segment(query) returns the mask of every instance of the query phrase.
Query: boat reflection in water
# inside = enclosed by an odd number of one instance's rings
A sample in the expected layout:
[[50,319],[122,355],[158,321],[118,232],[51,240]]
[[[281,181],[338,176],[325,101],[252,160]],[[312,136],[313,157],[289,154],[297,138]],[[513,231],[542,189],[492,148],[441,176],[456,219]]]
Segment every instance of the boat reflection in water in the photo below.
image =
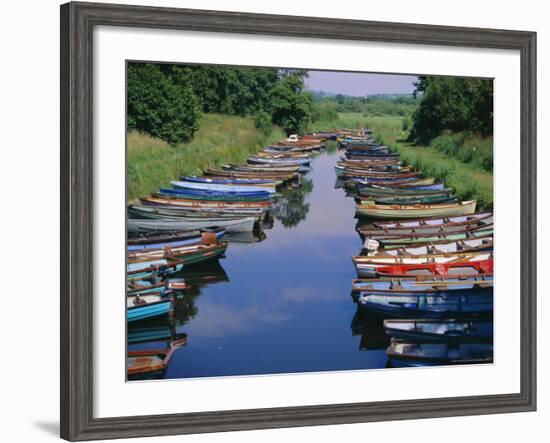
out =
[[359,350],[361,351],[378,350],[384,350],[388,347],[390,340],[386,335],[384,330],[383,321],[379,318],[372,316],[367,316],[358,308],[353,318],[351,325],[352,335],[355,336],[360,335]]
[[302,177],[300,185],[295,187],[294,186],[288,189],[282,189],[280,194],[275,201],[272,208],[272,216],[282,224],[286,228],[292,228],[298,226],[301,222],[305,220],[308,214],[310,206],[305,197],[313,191],[313,181],[307,177]]
[[128,380],[147,380],[164,378],[167,369],[173,356],[181,348],[187,344],[188,339],[187,334],[182,331],[187,322],[196,317],[198,310],[195,301],[201,294],[201,290],[208,285],[230,281],[219,261],[211,261],[200,265],[188,266],[164,282],[175,292],[173,310],[167,316],[129,323],[127,333],[127,376]]
[[267,238],[266,234],[263,230],[259,229],[254,231],[246,232],[241,232],[229,233],[224,236],[224,241],[231,243],[258,243],[263,241]]

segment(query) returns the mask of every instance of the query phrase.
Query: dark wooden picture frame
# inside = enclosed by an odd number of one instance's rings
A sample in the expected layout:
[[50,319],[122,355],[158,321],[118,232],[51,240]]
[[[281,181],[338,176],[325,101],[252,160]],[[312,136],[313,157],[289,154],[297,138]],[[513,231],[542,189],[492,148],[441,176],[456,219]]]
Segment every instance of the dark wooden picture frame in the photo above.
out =
[[[437,417],[531,411],[536,410],[536,33],[531,32],[318,18],[87,3],[69,3],[61,6],[61,315],[61,437],[71,441],[82,440],[212,432]],[[144,416],[93,418],[93,210],[92,78],[93,28],[100,25],[127,27],[224,32],[298,37],[372,41],[518,50],[521,58],[521,267],[520,271],[521,287],[521,388],[520,393],[510,394],[278,408]]]

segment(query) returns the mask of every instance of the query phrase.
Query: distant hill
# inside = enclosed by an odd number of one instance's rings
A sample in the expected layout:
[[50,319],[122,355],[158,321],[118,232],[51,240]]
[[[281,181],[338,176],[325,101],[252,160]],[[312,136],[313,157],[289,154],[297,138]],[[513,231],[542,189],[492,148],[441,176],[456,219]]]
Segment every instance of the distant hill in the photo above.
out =
[[340,100],[359,99],[367,97],[370,98],[374,98],[382,100],[391,100],[399,98],[413,97],[413,93],[384,93],[370,94],[363,96],[355,96],[343,94],[339,94],[327,91],[309,90],[314,100],[321,100],[325,98],[333,98],[338,97]]

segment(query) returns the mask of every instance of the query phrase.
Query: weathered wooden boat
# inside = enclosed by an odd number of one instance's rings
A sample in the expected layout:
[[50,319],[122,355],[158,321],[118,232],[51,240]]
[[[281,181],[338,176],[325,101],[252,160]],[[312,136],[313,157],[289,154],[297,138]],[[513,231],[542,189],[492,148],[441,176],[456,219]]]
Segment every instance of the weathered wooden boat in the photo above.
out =
[[267,158],[282,159],[311,159],[311,153],[295,152],[289,151],[271,152],[261,151],[256,154],[257,157]]
[[381,155],[383,154],[376,155],[356,154],[345,151],[344,158],[348,160],[353,160],[368,161],[373,164],[391,164],[389,165],[397,164],[401,164],[401,161],[398,155],[393,154],[389,154]]
[[134,281],[138,282],[153,277],[163,278],[181,271],[186,263],[182,261],[163,259],[154,259],[151,260],[127,264],[127,280],[129,284]]
[[127,253],[127,263],[132,264],[140,262],[145,262],[149,263],[153,260],[160,260],[164,259],[176,262],[180,265],[186,265],[212,259],[217,259],[224,254],[227,248],[227,243],[216,243],[214,244],[203,244],[173,248],[161,248],[142,251],[132,251]]
[[188,342],[186,337],[171,342],[168,348],[162,349],[128,350],[126,363],[128,380],[158,379],[163,377],[166,369],[175,351]]
[[[266,208],[223,208],[209,209],[198,207],[184,207],[169,205],[163,205],[156,202],[149,202],[145,199],[142,205],[130,205],[128,208],[128,215],[133,218],[152,219],[177,219],[180,221],[188,221],[192,222],[203,221],[206,219],[228,219],[235,220],[239,218],[253,217],[258,220],[262,219],[266,212]],[[220,227],[223,225],[215,225]]]
[[158,293],[168,289],[166,283],[162,282],[158,283],[151,283],[144,280],[137,281],[127,281],[127,290],[126,292],[127,296],[140,296],[154,293]]
[[272,164],[254,165],[246,165],[228,164],[226,165],[222,165],[222,169],[232,172],[263,172],[270,173],[274,172],[279,173],[297,173],[300,169],[300,165],[287,165],[289,166]]
[[175,332],[174,326],[164,322],[156,324],[151,324],[148,322],[147,324],[141,323],[132,323],[128,324],[127,335],[127,343],[130,345],[136,344],[174,340],[180,339],[186,337],[186,334],[179,334]]
[[394,159],[399,158],[399,154],[393,154],[383,150],[381,151],[359,150],[350,150],[346,149],[345,156],[351,159],[364,158],[366,157],[384,159]]
[[488,343],[411,343],[393,341],[386,351],[387,356],[390,362],[393,367],[423,366],[438,365],[493,363],[493,345]]
[[482,228],[493,224],[493,214],[489,212],[487,213],[481,213],[464,216],[427,218],[423,220],[413,220],[400,223],[393,222],[389,223],[380,223],[376,222],[371,225],[358,228],[359,233],[364,237],[389,237],[402,236],[409,237],[413,235],[425,235],[441,233],[458,232],[464,232],[473,229]]
[[172,248],[181,246],[198,244],[205,241],[211,243],[218,241],[225,235],[225,228],[213,228],[208,230],[180,231],[159,231],[148,233],[142,233],[136,234],[131,230],[129,230],[129,236],[127,240],[127,247],[128,251],[136,251],[146,249],[154,249],[164,247],[170,247]]
[[487,275],[461,276],[426,278],[422,276],[414,276],[402,278],[389,278],[383,277],[352,280],[352,291],[363,293],[392,293],[396,294],[403,293],[417,293],[421,292],[426,293],[430,293],[442,291],[451,291],[465,290],[472,291],[482,289],[493,288],[493,283],[494,279],[492,274]]
[[346,172],[344,174],[345,178],[355,178],[357,183],[361,184],[376,185],[385,187],[419,189],[444,189],[444,183],[435,183],[435,178],[430,177],[414,179],[392,180],[386,180],[368,177],[367,179],[363,177],[359,178],[352,174],[348,176]]
[[493,323],[492,319],[487,320],[477,319],[465,319],[461,320],[451,319],[436,320],[434,319],[392,319],[390,320],[384,320],[383,326],[387,336],[414,343],[439,342],[449,343],[486,342],[492,343],[493,339]]
[[[176,188],[219,193],[245,195],[255,195],[257,194],[262,195],[275,193],[274,187],[272,188],[259,187],[248,185],[240,185],[221,183],[215,183],[203,181],[204,182],[193,182],[184,180],[186,181],[171,181],[170,184]],[[273,181],[269,180],[268,183],[274,183]]]
[[211,229],[213,228],[222,229],[226,232],[234,233],[247,232],[252,232],[257,221],[255,217],[244,217],[246,218],[222,219],[217,218],[213,219],[201,219],[190,221],[175,219],[154,220],[138,219],[128,219],[127,224],[128,232],[136,235],[143,234],[147,234],[159,232],[166,232],[195,231],[198,229]]
[[180,180],[184,182],[196,183],[211,184],[227,185],[234,186],[243,186],[247,188],[252,187],[259,187],[263,188],[274,189],[276,185],[276,181],[267,179],[248,179],[244,178],[242,179],[234,178],[235,179],[227,178],[224,179],[220,178],[204,177],[186,176],[180,176]]
[[418,189],[396,188],[390,188],[374,185],[376,184],[366,185],[360,184],[355,181],[348,182],[350,183],[354,183],[358,186],[355,186],[357,193],[362,197],[400,197],[419,197],[417,196],[425,197],[433,195],[448,195],[453,193],[454,189],[450,188],[436,189]]
[[356,215],[373,218],[396,219],[400,218],[405,219],[425,217],[466,215],[475,213],[476,204],[476,200],[471,200],[458,203],[423,205],[384,205],[374,204],[356,205]]
[[211,191],[171,188],[162,188],[155,194],[156,196],[184,198],[188,200],[207,201],[243,202],[260,202],[271,201],[274,195],[271,193],[236,193]]
[[412,170],[411,166],[403,166],[398,162],[394,164],[389,164],[374,162],[367,160],[353,160],[343,159],[339,161],[338,160],[337,165],[346,168],[364,169],[368,170],[385,172],[383,171],[402,172],[409,172]]
[[[435,225],[468,224],[476,221],[485,222],[491,224],[493,223],[492,219],[493,215],[492,211],[485,211],[462,216],[442,217],[435,217],[405,220],[385,221],[374,221],[372,226],[380,228],[413,228],[428,225],[432,226]],[[485,221],[489,219],[491,221]]]
[[488,236],[463,240],[443,240],[433,241],[423,245],[405,246],[398,246],[382,245],[375,240],[376,244],[372,245],[373,239],[365,239],[365,247],[368,251],[367,256],[375,257],[381,255],[408,256],[438,254],[461,253],[469,252],[484,251],[493,250],[493,235]]
[[478,227],[461,232],[439,233],[432,235],[415,234],[409,237],[400,236],[394,237],[384,236],[376,237],[376,241],[385,246],[393,246],[422,245],[445,240],[450,241],[454,241],[478,238],[481,238],[493,235],[493,225],[486,226]]
[[214,201],[200,201],[168,196],[160,196],[154,195],[149,197],[141,199],[139,200],[145,204],[154,204],[181,207],[189,207],[198,208],[202,210],[236,209],[240,211],[248,208],[269,210],[271,203],[270,201],[264,202],[236,202]]
[[168,315],[173,310],[173,293],[169,291],[163,291],[159,292],[140,295],[127,295],[127,321],[130,322],[139,321],[152,318],[164,316]]
[[373,168],[344,166],[337,165],[334,167],[337,177],[359,177],[369,179],[390,180],[403,179],[407,178],[410,179],[419,177],[420,173],[415,172],[392,170],[373,170]]
[[252,164],[271,164],[281,166],[292,166],[301,165],[308,166],[311,162],[311,158],[291,158],[287,157],[281,158],[268,158],[260,156],[249,156],[247,161]]
[[458,202],[458,200],[455,196],[448,194],[443,194],[439,195],[420,196],[392,197],[358,197],[355,199],[358,204],[365,205],[373,204],[384,205],[408,205],[429,204],[452,203]]
[[280,173],[273,171],[231,171],[222,169],[212,168],[208,168],[205,172],[206,175],[215,177],[234,178],[242,178],[265,179],[271,179],[281,183],[285,181],[289,181],[294,179],[294,178],[298,177],[298,173]]
[[394,294],[367,294],[358,296],[357,306],[369,313],[388,318],[465,318],[490,317],[493,313],[493,290],[480,292],[474,292],[466,294],[460,293],[456,295],[431,293],[427,294],[412,294],[408,295]]
[[433,178],[427,178],[412,182],[411,181],[403,183],[394,183],[390,181],[369,181],[368,179],[355,177],[347,178],[346,187],[371,186],[377,186],[380,188],[391,190],[392,189],[399,191],[403,190],[416,191],[425,191],[436,190],[440,191],[446,189],[444,182],[435,182]]
[[442,263],[435,262],[415,263],[397,263],[367,267],[361,269],[356,265],[359,277],[394,277],[423,276],[432,278],[437,276],[470,275],[484,275],[493,274],[493,258],[487,259],[449,261]]

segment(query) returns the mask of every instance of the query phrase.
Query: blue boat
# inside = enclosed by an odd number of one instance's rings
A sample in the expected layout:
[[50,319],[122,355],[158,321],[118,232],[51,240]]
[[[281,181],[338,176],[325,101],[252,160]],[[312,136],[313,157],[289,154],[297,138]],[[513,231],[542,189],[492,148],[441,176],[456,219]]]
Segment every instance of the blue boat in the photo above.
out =
[[201,243],[205,237],[214,240],[215,236],[216,241],[221,239],[225,233],[225,229],[221,228],[217,228],[206,232],[194,231],[178,233],[173,235],[169,234],[155,234],[132,237],[128,238],[127,243],[127,251],[137,251],[149,249],[156,249],[166,247],[173,248],[188,245],[193,245]]
[[368,294],[359,296],[357,303],[359,307],[369,313],[391,318],[455,318],[490,317],[493,312],[493,290],[488,291],[472,292],[465,294],[461,293],[456,295],[444,294],[410,294],[404,295],[382,294]]
[[234,178],[230,179],[216,178],[201,177],[185,176],[181,176],[180,179],[187,182],[195,183],[216,184],[244,186],[251,185],[271,185],[275,186],[275,181],[268,179],[256,179]]
[[[399,188],[397,189],[418,190],[445,190],[445,184],[442,180],[442,182],[435,183],[430,185],[414,186],[408,186],[405,188]],[[368,187],[373,186],[373,181],[369,178],[368,180],[363,178],[351,178],[348,180],[355,182],[357,186],[361,187],[362,186]],[[389,188],[392,189],[394,188]]]
[[409,343],[394,340],[387,349],[386,353],[392,367],[426,366],[439,365],[471,364],[482,363],[493,363],[493,347],[492,343]]
[[293,158],[289,157],[283,158],[267,158],[254,156],[248,157],[248,162],[252,164],[266,164],[289,165],[302,165],[306,166],[310,164],[312,159],[308,158]]
[[492,342],[493,338],[493,323],[492,319],[388,319],[383,322],[385,334],[389,337],[411,342],[422,343],[428,342],[433,343],[442,342],[446,343],[483,342]]
[[272,193],[265,191],[237,191],[239,192],[231,191],[204,190],[194,189],[184,189],[175,187],[173,188],[161,188],[159,193],[170,195],[185,195],[201,197],[209,197],[211,198],[216,197],[237,198],[241,197],[248,198],[260,198],[269,199],[272,195]]
[[195,183],[180,181],[171,181],[171,185],[176,188],[190,189],[197,190],[206,190],[216,192],[220,192],[229,193],[227,192],[244,193],[256,192],[271,193],[269,194],[276,193],[274,189],[257,186],[250,186],[228,185],[224,184],[204,183]]
[[127,321],[131,322],[168,315],[171,311],[173,307],[173,297],[171,292],[164,291],[162,292],[137,296],[127,296]]
[[443,279],[388,279],[384,278],[380,279],[355,279],[352,283],[352,290],[364,293],[389,293],[398,294],[405,293],[434,292],[440,294],[444,292],[459,293],[454,291],[475,291],[493,288],[493,275],[478,277],[479,276],[459,277],[450,277]]

